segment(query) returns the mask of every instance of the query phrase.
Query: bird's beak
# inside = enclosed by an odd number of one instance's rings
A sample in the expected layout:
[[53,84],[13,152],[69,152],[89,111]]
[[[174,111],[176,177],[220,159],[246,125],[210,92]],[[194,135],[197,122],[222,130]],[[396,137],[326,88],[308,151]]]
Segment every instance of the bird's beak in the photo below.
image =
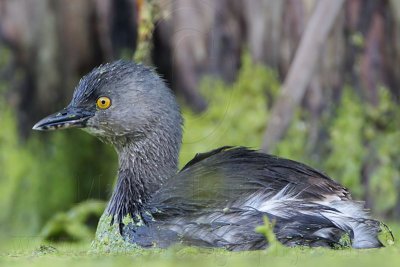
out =
[[67,107],[61,111],[46,117],[35,124],[32,129],[35,130],[40,130],[42,131],[53,130],[71,128],[81,128],[85,127],[88,119],[94,115],[94,113],[89,111],[84,110],[80,108],[72,107]]

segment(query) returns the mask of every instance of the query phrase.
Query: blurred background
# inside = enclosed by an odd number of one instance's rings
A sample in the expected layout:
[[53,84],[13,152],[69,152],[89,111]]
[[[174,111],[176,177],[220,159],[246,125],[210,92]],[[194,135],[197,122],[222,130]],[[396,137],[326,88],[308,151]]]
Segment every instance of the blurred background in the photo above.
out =
[[68,102],[79,79],[97,65],[120,58],[133,59],[155,67],[177,95],[185,117],[184,137],[181,155],[181,166],[197,153],[223,145],[243,145],[304,162],[326,173],[349,188],[355,199],[365,200],[374,215],[389,220],[398,220],[400,216],[400,107],[400,2],[395,0],[250,0],[85,0],[0,0],[0,239],[37,236],[44,239],[70,241],[90,240],[112,189],[116,173],[116,155],[111,148],[79,130],[44,133],[33,132],[31,128],[37,120],[64,107]]

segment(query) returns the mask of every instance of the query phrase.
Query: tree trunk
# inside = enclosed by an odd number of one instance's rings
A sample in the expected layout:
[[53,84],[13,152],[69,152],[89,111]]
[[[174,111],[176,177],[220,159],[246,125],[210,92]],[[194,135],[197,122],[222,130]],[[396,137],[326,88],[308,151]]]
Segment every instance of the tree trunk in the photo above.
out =
[[267,129],[265,133],[262,149],[267,152],[273,148],[273,145],[281,139],[285,133],[292,119],[295,109],[299,105],[312,78],[316,67],[317,60],[321,53],[321,50],[326,40],[336,18],[342,6],[344,1],[340,0],[333,1],[329,0],[320,0],[317,5],[307,27],[287,76],[283,85],[281,93],[273,106]]

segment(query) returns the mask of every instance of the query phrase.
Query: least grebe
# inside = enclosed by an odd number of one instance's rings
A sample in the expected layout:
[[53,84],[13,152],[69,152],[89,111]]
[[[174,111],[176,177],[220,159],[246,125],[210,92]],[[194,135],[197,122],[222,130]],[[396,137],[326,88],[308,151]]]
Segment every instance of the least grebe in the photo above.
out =
[[[274,224],[273,229],[279,241],[288,246],[313,246],[335,247],[343,244],[343,237],[348,237],[353,248],[370,248],[383,246],[378,237],[383,224],[369,217],[361,202],[353,201],[348,190],[321,172],[300,163],[241,147],[224,147],[205,153],[198,154],[178,172],[178,158],[182,135],[182,117],[174,95],[159,76],[150,68],[127,61],[116,61],[97,68],[82,78],[75,90],[70,104],[64,109],[38,122],[32,129],[39,130],[52,130],[76,127],[81,128],[115,147],[119,160],[118,178],[106,211],[112,218],[112,224],[117,223],[124,240],[145,247],[166,247],[174,243],[241,250],[261,249],[268,245],[263,235],[255,231],[256,227],[263,224],[263,217],[267,216]],[[125,223],[128,215],[130,223]]]

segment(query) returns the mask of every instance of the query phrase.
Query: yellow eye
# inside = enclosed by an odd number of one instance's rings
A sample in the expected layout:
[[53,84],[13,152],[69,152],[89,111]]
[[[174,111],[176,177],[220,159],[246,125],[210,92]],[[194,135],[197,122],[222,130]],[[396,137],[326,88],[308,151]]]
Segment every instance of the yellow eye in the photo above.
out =
[[109,108],[111,105],[111,99],[107,97],[103,96],[98,98],[96,104],[99,109],[104,109],[102,110]]

